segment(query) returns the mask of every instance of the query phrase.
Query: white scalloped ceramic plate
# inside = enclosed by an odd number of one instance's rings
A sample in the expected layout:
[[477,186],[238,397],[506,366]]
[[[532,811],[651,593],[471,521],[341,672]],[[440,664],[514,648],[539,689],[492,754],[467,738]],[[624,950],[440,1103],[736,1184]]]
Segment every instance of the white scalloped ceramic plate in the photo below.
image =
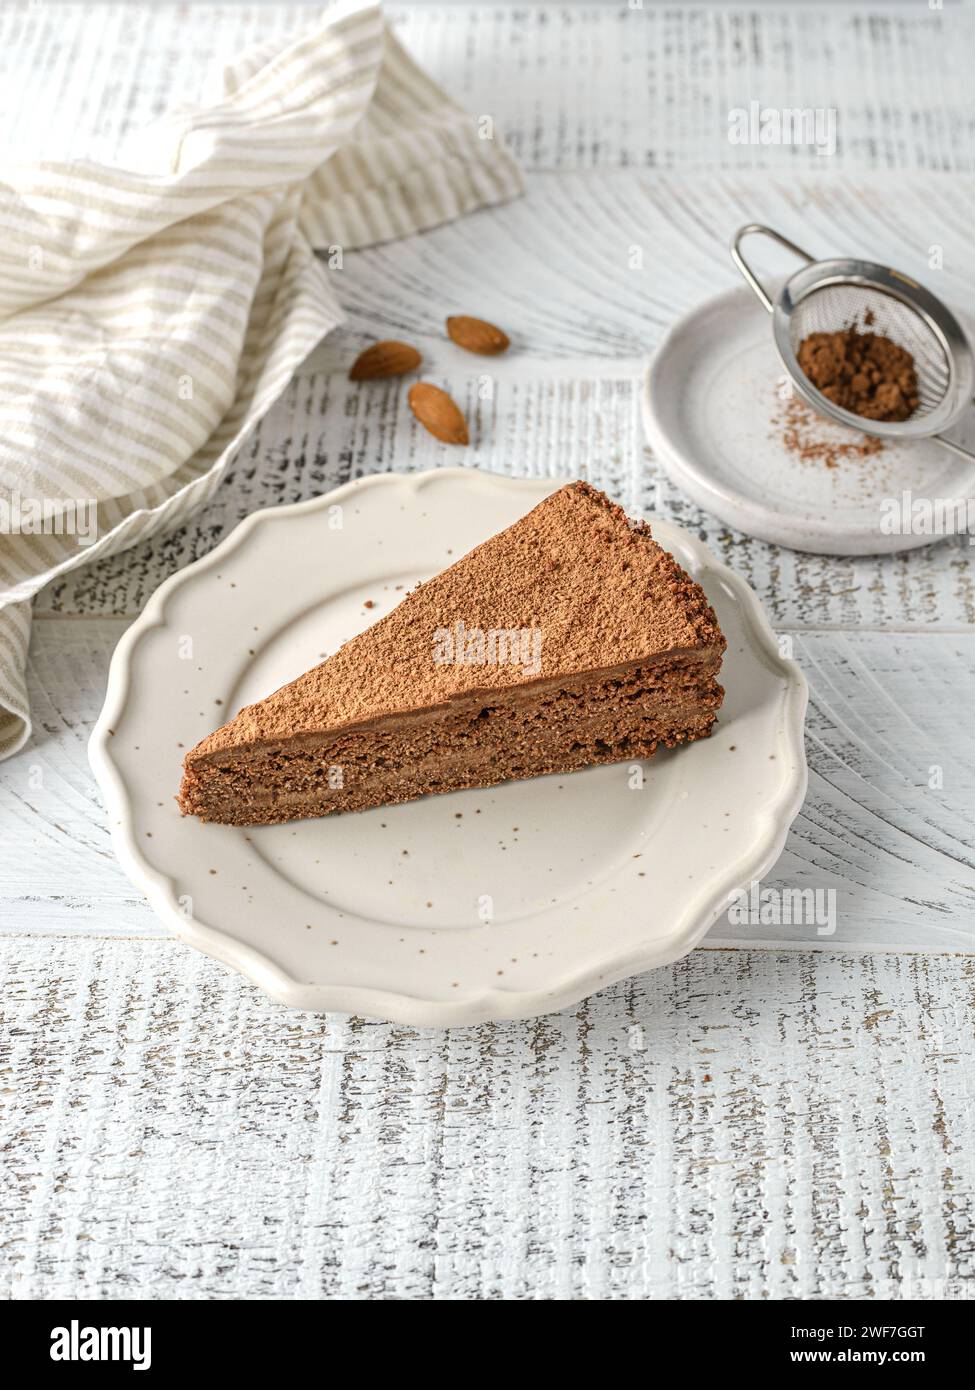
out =
[[179,938],[235,968],[280,1001],[300,1009],[344,1011],[420,1025],[450,1025],[541,1014],[577,1001],[604,984],[681,957],[701,939],[737,889],[771,868],[804,795],[806,780],[802,732],[807,687],[797,667],[782,657],[753,592],[692,537],[671,524],[653,523],[658,538],[702,584],[714,604],[730,644],[722,676],[728,695],[713,737],[641,764],[644,786],[626,763],[352,814],[242,831],[181,817],[174,802],[183,752],[238,708],[284,684],[389,610],[417,580],[431,575],[529,510],[560,483],[552,480],[517,481],[459,468],[420,474],[370,476],[309,502],[255,513],[213,552],[163,584],[114,652],[105,706],[91,739],[90,758],[107,803],[117,852],[128,874]]
[[[774,347],[770,318],[746,286],[719,294],[687,313],[672,326],[649,362],[642,399],[644,428],[652,448],[672,482],[710,513],[748,535],[799,550],[844,555],[888,553],[930,544],[939,537],[887,526],[906,493],[918,498],[965,499],[975,494],[975,465],[953,455],[933,441],[884,442],[883,451],[867,458],[840,456],[833,468],[820,461],[803,461],[783,445],[782,404],[776,392],[785,373]],[[840,445],[858,437],[855,433],[824,419],[811,426],[810,437]],[[962,443],[975,448],[975,420],[969,418],[950,433]]]

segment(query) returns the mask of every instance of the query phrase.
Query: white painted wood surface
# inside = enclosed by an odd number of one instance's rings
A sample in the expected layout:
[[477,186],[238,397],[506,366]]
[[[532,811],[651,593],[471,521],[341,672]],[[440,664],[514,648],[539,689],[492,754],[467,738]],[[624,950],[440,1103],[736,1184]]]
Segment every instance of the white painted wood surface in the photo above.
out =
[[704,951],[538,1022],[439,1032],[290,1013],[267,1005],[253,989],[185,949],[165,941],[45,941],[43,954],[20,937],[6,951],[6,996],[18,1024],[7,1033],[4,1090],[22,1097],[7,1139],[1,1201],[4,1289],[16,1297],[580,1297],[793,1298],[963,1295],[973,1275],[972,1014],[975,962],[940,956],[877,954],[858,960],[772,952]]
[[[189,528],[54,585],[39,598],[30,662],[38,735],[22,756],[0,766],[0,1069],[6,1182],[0,1188],[0,1292],[10,1296],[791,1297],[970,1294],[975,1281],[973,1071],[975,569],[963,537],[887,560],[802,557],[731,532],[674,493],[643,446],[637,399],[643,360],[674,315],[734,279],[724,246],[732,226],[757,216],[817,249],[887,256],[975,315],[973,117],[965,55],[975,39],[974,11],[910,6],[644,7],[433,5],[395,11],[403,38],[440,81],[495,121],[531,172],[525,200],[417,239],[347,256],[338,284],[350,323],[316,352],[242,454],[226,487]],[[208,549],[251,509],[315,494],[360,473],[457,461],[413,426],[400,387],[350,388],[346,366],[365,340],[396,333],[421,345],[433,374],[473,406],[471,465],[529,474],[588,475],[630,508],[656,509],[694,529],[755,587],[810,678],[810,796],[769,885],[836,889],[836,937],[783,929],[717,927],[711,941],[730,941],[545,1020],[444,1034],[289,1013],[168,938],[116,865],[84,751],[115,640],[161,578]],[[125,129],[197,90],[207,58],[300,22],[300,6],[56,7],[6,6],[0,18],[0,104],[11,151],[112,152]],[[841,141],[831,162],[789,147],[731,147],[724,136],[726,109],[749,101],[837,106]],[[483,312],[512,330],[516,352],[491,367],[493,398],[476,404],[477,374],[439,334],[442,313]],[[928,268],[931,245],[944,247],[944,270]]]

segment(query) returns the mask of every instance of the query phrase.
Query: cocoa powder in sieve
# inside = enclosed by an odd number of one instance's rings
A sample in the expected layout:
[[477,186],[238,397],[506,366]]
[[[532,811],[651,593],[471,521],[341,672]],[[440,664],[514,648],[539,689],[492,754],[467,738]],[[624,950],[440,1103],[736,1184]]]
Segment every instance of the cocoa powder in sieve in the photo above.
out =
[[855,326],[843,330],[831,333],[819,332],[811,334],[800,343],[797,356],[799,364],[806,376],[819,391],[836,405],[870,420],[897,422],[909,419],[919,404],[917,377],[912,354],[886,337],[870,332],[861,333]]

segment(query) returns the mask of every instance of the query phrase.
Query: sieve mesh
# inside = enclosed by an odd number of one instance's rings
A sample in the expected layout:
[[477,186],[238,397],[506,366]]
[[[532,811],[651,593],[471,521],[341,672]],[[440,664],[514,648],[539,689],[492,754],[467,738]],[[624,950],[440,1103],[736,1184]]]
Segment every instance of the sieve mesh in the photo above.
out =
[[793,352],[797,354],[801,342],[813,332],[833,333],[852,327],[889,338],[913,355],[918,382],[919,404],[911,418],[916,420],[925,416],[941,404],[948,390],[950,381],[949,363],[939,338],[920,313],[894,296],[876,288],[854,284],[835,284],[812,290],[795,305],[789,321],[789,335]]

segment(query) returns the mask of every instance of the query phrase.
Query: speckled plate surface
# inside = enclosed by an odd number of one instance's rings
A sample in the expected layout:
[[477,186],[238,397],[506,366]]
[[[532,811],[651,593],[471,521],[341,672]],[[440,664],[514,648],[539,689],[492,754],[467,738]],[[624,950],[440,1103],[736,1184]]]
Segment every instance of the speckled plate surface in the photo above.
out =
[[[746,286],[714,296],[675,322],[649,363],[643,395],[643,421],[648,440],[671,480],[708,512],[749,535],[798,550],[841,555],[888,553],[930,544],[939,535],[910,528],[903,518],[903,495],[919,499],[965,499],[975,495],[975,466],[930,440],[884,442],[878,452],[865,457],[851,450],[864,436],[808,412],[801,433],[802,442],[833,447],[832,464],[791,451],[784,442],[787,424],[781,391],[785,373],[774,346],[770,318]],[[949,433],[962,444],[975,448],[975,411]]]
[[91,739],[90,758],[106,800],[117,852],[128,874],[180,938],[240,971],[275,998],[300,1009],[344,1011],[420,1025],[448,1025],[541,1014],[577,1001],[604,984],[680,957],[699,941],[738,887],[764,874],[776,859],[806,790],[802,727],[806,685],[794,662],[783,660],[753,592],[685,531],[654,521],[655,535],[706,588],[730,643],[722,677],[729,693],[713,737],[640,764],[620,764],[319,820],[245,830],[181,818],[174,801],[184,751],[232,713],[290,680],[388,611],[418,579],[427,578],[532,508],[560,482],[515,480],[458,468],[428,473],[370,476],[310,502],[255,513],[211,554],[166,581],[122,639],[113,657],[105,706]]

